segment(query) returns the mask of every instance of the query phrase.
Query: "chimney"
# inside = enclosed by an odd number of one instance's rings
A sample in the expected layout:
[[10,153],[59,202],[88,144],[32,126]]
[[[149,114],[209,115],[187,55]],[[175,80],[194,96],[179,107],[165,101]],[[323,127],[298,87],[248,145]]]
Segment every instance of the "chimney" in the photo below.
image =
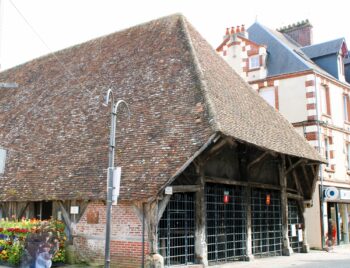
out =
[[229,28],[226,28],[226,31],[224,37],[223,35],[223,40],[224,40],[229,37],[230,33],[229,32]]
[[[245,28],[245,26],[243,23],[240,27],[240,30],[239,35],[248,39],[248,33]],[[239,26],[236,27],[239,29]]]
[[313,41],[313,37],[312,30],[313,26],[311,24],[307,18],[307,20],[299,22],[295,24],[286,26],[276,30],[280,32],[287,35],[295,41],[302,46],[305,46],[312,45]]

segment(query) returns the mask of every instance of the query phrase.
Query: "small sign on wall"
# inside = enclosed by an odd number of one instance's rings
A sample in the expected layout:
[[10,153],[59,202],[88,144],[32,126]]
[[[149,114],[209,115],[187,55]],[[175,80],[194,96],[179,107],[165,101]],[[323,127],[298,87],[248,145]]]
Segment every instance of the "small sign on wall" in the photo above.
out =
[[99,222],[99,212],[94,210],[89,210],[87,213],[87,224],[98,224]]
[[293,237],[297,236],[296,226],[297,225],[293,224],[291,226],[291,236]]
[[298,242],[302,242],[303,240],[303,236],[302,229],[298,229]]
[[79,214],[79,206],[71,206],[70,209],[70,214],[76,215],[74,214]]

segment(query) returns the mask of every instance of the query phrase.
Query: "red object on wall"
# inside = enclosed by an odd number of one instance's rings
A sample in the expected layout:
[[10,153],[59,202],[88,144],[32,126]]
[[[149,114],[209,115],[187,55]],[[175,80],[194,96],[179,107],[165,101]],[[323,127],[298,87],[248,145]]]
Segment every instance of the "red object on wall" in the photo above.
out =
[[224,196],[223,200],[224,204],[225,204],[229,203],[230,199],[229,201],[230,197],[229,199],[229,191],[224,191]]
[[267,194],[266,197],[266,205],[270,205],[271,201],[271,197],[270,194]]

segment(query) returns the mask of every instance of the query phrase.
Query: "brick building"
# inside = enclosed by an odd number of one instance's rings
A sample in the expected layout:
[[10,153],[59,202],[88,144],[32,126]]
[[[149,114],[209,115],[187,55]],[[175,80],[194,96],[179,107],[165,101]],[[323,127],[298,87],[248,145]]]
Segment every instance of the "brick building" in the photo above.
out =
[[[288,255],[292,249],[299,251],[307,250],[303,215],[305,203],[310,202],[319,166],[323,159],[293,128],[287,121],[256,94],[216,53],[182,15],[173,15],[90,41],[34,60],[1,73],[0,81],[14,81],[20,86],[16,89],[0,92],[0,138],[2,151],[6,151],[5,166],[1,174],[0,205],[2,216],[60,218],[66,222],[71,242],[77,249],[81,259],[96,262],[103,260],[109,121],[109,110],[101,105],[107,88],[113,88],[116,98],[128,101],[132,113],[129,121],[119,115],[116,143],[116,158],[123,171],[119,204],[113,208],[111,254],[115,267],[139,267],[144,260],[147,264],[157,257],[164,260],[165,266],[219,263],[245,259],[255,256]],[[288,233],[288,225],[296,227]]]
[[346,80],[348,72],[348,52],[345,40],[341,38],[318,44],[312,44],[312,26],[309,21],[304,21],[276,30],[272,30],[257,22],[250,26],[247,31],[237,28],[228,29],[223,41],[217,50],[220,55],[272,106],[291,122],[297,131],[302,135],[306,137],[310,144],[320,152],[327,160],[327,164],[323,165],[313,201],[313,207],[307,212],[308,239],[310,246],[319,248],[324,247],[329,220],[332,220],[337,228],[337,244],[348,243],[350,233],[348,228],[350,211],[350,145],[349,102],[350,86]]

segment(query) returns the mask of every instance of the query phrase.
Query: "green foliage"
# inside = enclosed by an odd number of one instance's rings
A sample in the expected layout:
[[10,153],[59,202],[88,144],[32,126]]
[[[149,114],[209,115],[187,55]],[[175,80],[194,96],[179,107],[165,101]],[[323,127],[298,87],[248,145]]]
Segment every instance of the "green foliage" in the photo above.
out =
[[23,251],[23,244],[19,243],[20,242],[15,242],[8,250],[8,263],[12,265],[18,265],[20,262]]
[[65,262],[65,246],[66,236],[64,231],[65,227],[64,223],[56,220],[45,221],[21,219],[21,221],[7,220],[0,220],[0,262],[7,263],[14,266],[18,266],[19,263],[23,254],[35,255],[38,249],[38,240],[52,245],[52,250],[54,255],[52,259],[53,262]]

